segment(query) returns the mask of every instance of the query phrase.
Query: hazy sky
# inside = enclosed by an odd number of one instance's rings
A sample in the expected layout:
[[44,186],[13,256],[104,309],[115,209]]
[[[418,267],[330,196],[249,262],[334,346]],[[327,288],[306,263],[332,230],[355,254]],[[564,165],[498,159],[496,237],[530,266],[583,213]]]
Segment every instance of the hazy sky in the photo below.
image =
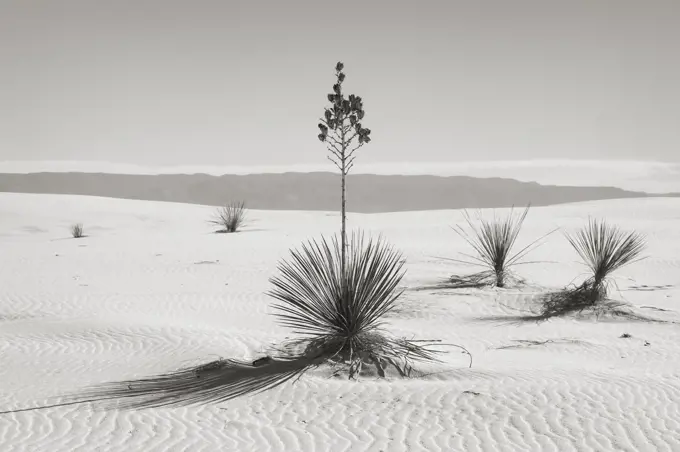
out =
[[149,165],[274,165],[325,162],[324,147],[316,138],[316,125],[334,81],[333,68],[338,59],[346,63],[346,92],[362,95],[367,113],[363,124],[372,129],[372,144],[363,148],[360,158],[366,163],[401,161],[444,161],[572,158],[585,159],[635,159],[680,161],[680,0],[456,1],[244,1],[0,0],[0,160],[98,160]]

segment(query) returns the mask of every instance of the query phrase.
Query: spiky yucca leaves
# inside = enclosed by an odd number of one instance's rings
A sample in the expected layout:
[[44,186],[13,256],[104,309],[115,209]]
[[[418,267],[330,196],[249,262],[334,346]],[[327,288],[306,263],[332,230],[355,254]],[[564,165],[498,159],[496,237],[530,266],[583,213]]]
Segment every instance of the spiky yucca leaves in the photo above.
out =
[[[610,274],[624,266],[640,260],[645,247],[645,240],[643,236],[635,231],[625,232],[618,227],[609,224],[605,221],[590,218],[587,225],[573,235],[565,234],[566,238],[582,259],[591,272],[590,276],[580,285],[549,294],[544,298],[543,311],[543,316],[555,316],[592,308],[597,304],[607,301],[610,283]],[[618,307],[622,304],[606,303],[602,307]]]
[[238,231],[245,221],[246,213],[245,202],[233,202],[225,206],[218,208],[213,219],[210,222],[222,227],[218,232],[225,233],[233,233]]
[[589,219],[588,225],[583,228],[574,235],[565,234],[567,239],[592,272],[590,279],[594,287],[603,289],[602,294],[606,297],[606,285],[608,276],[615,271],[624,266],[639,260],[645,246],[645,240],[643,236],[635,231],[625,232],[618,227],[608,224],[605,220]]
[[391,365],[403,375],[410,373],[412,361],[435,360],[435,351],[414,341],[393,338],[385,334],[381,329],[383,317],[392,309],[402,292],[398,286],[404,275],[402,268],[404,264],[401,254],[391,248],[380,239],[364,241],[362,234],[352,234],[346,267],[343,273],[341,245],[335,236],[330,244],[324,239],[310,242],[297,251],[292,251],[292,261],[279,264],[281,276],[270,279],[275,288],[268,293],[278,301],[275,308],[282,324],[291,328],[305,338],[297,342],[305,345],[305,354],[309,356],[320,356],[333,363],[348,365],[350,379],[361,370],[364,364],[374,365],[380,375],[384,375],[385,366]]
[[500,287],[505,287],[510,277],[509,269],[513,266],[519,264],[519,260],[523,258],[545,235],[513,254],[513,248],[529,210],[530,206],[527,206],[521,215],[515,217],[512,210],[506,218],[500,220],[494,217],[491,221],[484,219],[478,214],[479,224],[475,224],[466,210],[464,213],[464,217],[473,234],[468,234],[460,225],[453,228],[474,250],[476,255],[463,254],[471,260],[447,259],[453,261],[487,268],[487,270],[464,277],[452,277],[450,283],[461,287],[472,286],[490,285]]

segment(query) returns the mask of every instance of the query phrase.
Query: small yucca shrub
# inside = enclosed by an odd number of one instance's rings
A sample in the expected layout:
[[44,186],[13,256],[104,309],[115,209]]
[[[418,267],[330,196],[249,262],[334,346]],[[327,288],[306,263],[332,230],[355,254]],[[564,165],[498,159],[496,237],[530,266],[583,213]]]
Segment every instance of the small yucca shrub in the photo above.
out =
[[543,315],[559,315],[594,307],[595,305],[608,299],[611,282],[611,274],[622,267],[640,260],[646,245],[644,236],[634,231],[625,232],[618,227],[610,224],[603,220],[589,219],[588,224],[574,234],[565,234],[566,238],[589,269],[589,275],[584,282],[574,287],[570,287],[558,292],[549,294],[544,298]]
[[76,223],[78,224],[73,224],[70,229],[71,230],[71,234],[73,238],[80,238],[84,237],[84,229],[82,224],[80,223]]
[[216,232],[225,233],[233,233],[238,231],[244,224],[246,217],[246,208],[244,202],[234,202],[218,208],[213,218],[210,222],[222,228]]
[[607,296],[608,277],[615,271],[624,266],[628,265],[641,259],[641,255],[646,245],[644,237],[636,231],[624,232],[619,227],[609,224],[605,220],[590,219],[587,225],[573,235],[565,234],[566,238],[588,267],[592,273],[589,280],[593,286],[602,289],[603,296]]
[[468,260],[448,259],[448,260],[486,268],[486,270],[463,277],[456,276],[451,278],[450,283],[461,286],[474,286],[489,285],[499,287],[505,287],[511,276],[510,269],[520,261],[544,236],[515,252],[513,250],[516,241],[529,210],[529,206],[516,218],[512,209],[505,219],[499,219],[494,216],[493,220],[484,219],[478,213],[478,221],[476,225],[468,212],[464,211],[464,218],[471,231],[471,234],[466,232],[460,225],[453,228],[474,250],[475,254],[463,254]]

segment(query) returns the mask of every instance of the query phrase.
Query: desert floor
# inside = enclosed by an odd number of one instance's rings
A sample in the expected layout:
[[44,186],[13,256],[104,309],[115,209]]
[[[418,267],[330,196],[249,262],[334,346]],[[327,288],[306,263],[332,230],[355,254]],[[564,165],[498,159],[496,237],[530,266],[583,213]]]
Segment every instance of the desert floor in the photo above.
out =
[[[349,216],[349,226],[381,234],[407,257],[406,291],[397,310],[389,314],[389,330],[398,335],[465,345],[475,356],[471,370],[466,356],[452,349],[440,363],[422,368],[428,375],[415,379],[336,379],[319,370],[269,392],[214,405],[132,411],[98,410],[87,404],[0,415],[0,449],[4,451],[356,451],[679,451],[680,447],[680,325],[680,276],[680,199],[653,198],[571,204],[531,209],[517,246],[522,246],[557,227],[571,232],[593,215],[647,235],[649,258],[619,270],[614,298],[629,302],[637,313],[668,321],[661,323],[616,319],[561,318],[538,324],[510,322],[511,317],[532,306],[539,292],[569,284],[586,270],[560,231],[549,236],[526,260],[540,262],[515,268],[528,284],[508,289],[418,290],[452,274],[471,271],[463,265],[441,260],[438,256],[455,258],[470,249],[450,228],[463,222],[459,210]],[[276,274],[276,263],[304,240],[335,233],[339,226],[338,213],[251,211],[251,223],[238,234],[214,234],[207,221],[215,208],[189,205],[74,196],[0,194],[0,412],[49,404],[93,384],[151,375],[223,357],[254,359],[291,334],[272,317],[268,278]],[[71,239],[68,226],[82,221],[87,238]]]

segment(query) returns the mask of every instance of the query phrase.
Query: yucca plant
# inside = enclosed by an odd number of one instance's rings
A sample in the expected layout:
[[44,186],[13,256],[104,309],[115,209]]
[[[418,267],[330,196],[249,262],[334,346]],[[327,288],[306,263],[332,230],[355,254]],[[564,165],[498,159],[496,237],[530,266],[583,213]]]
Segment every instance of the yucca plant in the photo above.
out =
[[436,341],[416,341],[390,336],[381,329],[386,314],[391,311],[403,291],[398,287],[404,275],[402,255],[381,240],[365,240],[361,234],[353,234],[345,268],[342,270],[341,242],[335,236],[330,244],[326,239],[309,242],[291,253],[291,259],[279,263],[279,275],[270,279],[273,287],[268,294],[277,300],[275,315],[283,325],[293,329],[300,336],[277,347],[266,358],[248,362],[226,359],[154,377],[106,384],[80,394],[75,400],[104,402],[110,400],[119,408],[136,408],[191,405],[199,403],[220,402],[273,388],[301,375],[312,368],[325,364],[347,369],[350,378],[356,377],[365,365],[374,366],[379,376],[385,376],[386,367],[394,368],[402,376],[410,376],[413,362],[437,360]]
[[624,266],[640,260],[645,247],[645,238],[636,231],[625,232],[617,226],[611,225],[604,220],[590,219],[588,225],[573,235],[565,234],[568,241],[577,252],[592,273],[589,279],[589,284],[598,289],[600,299],[607,298],[608,277],[615,271]]
[[[385,376],[385,368],[392,367],[403,376],[411,375],[413,361],[436,361],[435,341],[417,341],[392,337],[381,329],[385,315],[392,309],[402,292],[398,287],[404,275],[402,255],[380,240],[365,240],[360,233],[354,235],[347,251],[345,177],[353,165],[355,151],[370,141],[370,131],[361,125],[364,113],[361,97],[351,95],[346,99],[342,93],[343,63],[336,64],[336,83],[328,97],[333,106],[325,109],[318,138],[327,144],[331,160],[341,172],[341,230],[339,239],[312,241],[291,252],[291,260],[279,263],[280,275],[269,279],[274,287],[268,294],[276,300],[275,313],[281,323],[301,335],[273,350],[272,355],[250,362],[223,360],[151,378],[112,383],[80,395],[80,400],[113,400],[120,407],[168,406],[221,401],[275,387],[319,365],[328,364],[348,370],[349,378],[355,378],[366,364],[374,366],[379,376]],[[219,220],[235,218],[234,212],[243,212],[243,203],[223,212]]]
[[379,375],[384,376],[385,366],[392,366],[403,376],[410,374],[412,361],[435,360],[435,351],[405,339],[396,339],[386,334],[381,328],[385,315],[391,311],[404,290],[397,288],[404,275],[402,255],[380,239],[364,241],[362,233],[352,235],[349,255],[344,272],[342,268],[342,245],[335,237],[331,245],[325,240],[311,242],[303,247],[301,251],[292,251],[292,261],[279,265],[281,276],[270,279],[275,288],[269,294],[279,302],[274,306],[282,323],[304,337],[298,342],[305,344],[306,356],[323,356],[326,361],[348,366],[350,379],[354,377],[364,365],[374,365]]
[[459,287],[488,285],[499,287],[506,287],[511,277],[510,269],[514,266],[533,249],[544,236],[532,242],[518,251],[513,252],[513,248],[531,206],[527,206],[523,212],[518,217],[514,217],[514,209],[511,210],[509,215],[503,219],[499,219],[494,216],[493,220],[484,219],[478,214],[478,224],[475,223],[468,212],[464,211],[464,218],[472,233],[467,233],[459,224],[453,228],[474,250],[475,254],[463,254],[468,260],[453,259],[447,258],[449,260],[474,266],[483,267],[487,269],[464,277],[452,276],[449,283]]
[[238,231],[244,223],[246,218],[246,210],[245,203],[241,201],[242,202],[233,202],[225,206],[218,208],[213,218],[210,222],[221,227],[222,228],[216,232],[225,233],[234,233]]
[[591,274],[584,282],[574,287],[568,287],[561,291],[549,294],[545,297],[542,314],[546,316],[559,315],[594,307],[598,304],[607,301],[611,282],[611,274],[622,267],[642,259],[642,254],[646,245],[644,236],[635,231],[625,232],[616,226],[609,224],[605,221],[591,218],[585,226],[574,234],[565,234],[566,238],[589,269]]
[[72,225],[70,229],[71,230],[71,234],[73,238],[80,238],[84,237],[84,228],[82,224],[81,223],[77,223],[77,224]]

